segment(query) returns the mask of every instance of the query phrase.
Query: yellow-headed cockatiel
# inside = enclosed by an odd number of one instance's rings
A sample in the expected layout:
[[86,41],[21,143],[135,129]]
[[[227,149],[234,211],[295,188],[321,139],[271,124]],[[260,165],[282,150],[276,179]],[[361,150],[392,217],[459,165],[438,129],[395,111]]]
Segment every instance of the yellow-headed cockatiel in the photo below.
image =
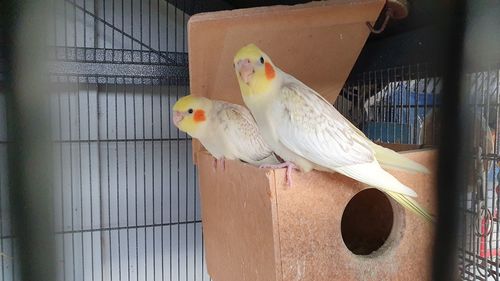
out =
[[[269,146],[263,141],[258,128],[249,110],[242,106],[221,101],[212,100],[202,97],[197,97],[189,95],[179,99],[173,107],[173,123],[182,131],[199,140],[211,155],[221,162],[224,168],[224,159],[238,159],[254,165],[269,164],[275,164],[279,163]],[[214,161],[214,166],[218,163]]]
[[410,197],[416,197],[416,193],[383,169],[381,166],[401,169],[418,172],[429,172],[425,167],[391,150],[380,146],[372,142],[359,130],[338,112],[332,105],[316,92],[297,79],[276,67],[268,56],[252,43],[239,50],[234,58],[234,66],[244,102],[250,110],[256,121],[264,140],[278,156],[287,162],[273,166],[277,168],[287,167],[287,179],[290,183],[290,171],[295,166],[306,172],[313,169],[337,172],[383,191],[405,207],[428,219],[432,220],[431,216]]

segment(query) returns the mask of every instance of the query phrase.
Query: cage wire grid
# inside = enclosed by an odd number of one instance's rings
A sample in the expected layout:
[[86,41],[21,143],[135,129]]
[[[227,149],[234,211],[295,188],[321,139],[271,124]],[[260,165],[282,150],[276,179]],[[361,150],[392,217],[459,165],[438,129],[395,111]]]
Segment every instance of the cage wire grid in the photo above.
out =
[[[190,139],[171,126],[169,109],[178,97],[187,94],[186,15],[174,6],[164,1],[107,1],[87,2],[65,1],[55,3],[56,18],[55,25],[54,72],[66,73],[68,68],[77,70],[78,76],[55,76],[54,84],[75,83],[68,89],[58,89],[55,116],[59,148],[56,167],[61,187],[55,189],[57,210],[61,210],[56,219],[58,232],[59,259],[64,262],[58,271],[62,280],[208,280],[204,265],[202,238],[195,172],[191,156]],[[87,200],[84,193],[75,194],[78,174],[81,188],[84,161],[88,162],[88,185],[90,189],[99,186],[99,191],[91,193]],[[82,144],[88,143],[87,161],[75,155],[79,155]],[[82,106],[81,82],[86,86],[86,114]],[[90,262],[84,254],[86,240],[90,239]],[[81,119],[87,119],[87,134],[81,132]],[[73,208],[80,195],[80,214]],[[58,36],[64,29],[63,45]],[[78,143],[78,154],[75,150],[75,136]],[[84,215],[85,201],[90,205]],[[82,223],[86,220],[89,227],[83,228]],[[67,210],[75,210],[68,217]],[[79,167],[80,171],[75,172],[73,167]],[[186,2],[176,2],[177,6]],[[94,131],[91,124],[97,125]]]
[[[461,230],[459,236],[459,257],[458,272],[461,280],[499,280],[500,276],[498,211],[499,207],[500,178],[498,135],[500,116],[500,63],[494,63],[489,65],[467,70],[464,82],[470,121],[468,125],[472,141],[467,149],[471,165],[471,169],[467,189],[461,192],[460,212]],[[441,76],[430,63],[392,67],[353,75],[342,90],[334,105],[345,116],[365,133],[372,140],[383,143],[392,143],[406,145],[411,144],[408,148],[427,147],[435,147],[440,137],[440,124]]]
[[[172,125],[170,109],[178,98],[188,93],[186,25],[189,16],[183,12],[189,9],[185,1],[127,0],[55,0],[50,3],[52,14],[47,33],[49,78],[51,86],[50,106],[52,117],[54,180],[55,237],[57,249],[57,280],[210,280],[205,267],[197,180],[195,167],[192,161],[191,139]],[[11,228],[7,191],[6,146],[8,142],[5,121],[0,121],[0,185],[1,189],[0,250],[6,254],[1,260],[1,280],[21,280],[14,242],[15,236]],[[0,113],[5,114],[5,102],[2,94]]]
[[430,63],[423,63],[419,64],[399,66],[356,74],[349,79],[334,104],[336,108],[371,139],[376,142],[432,146],[437,144],[437,134],[435,125],[438,121],[436,117],[440,102],[441,80]]
[[[178,98],[188,93],[187,54],[186,44],[187,2],[158,0],[54,0],[51,4],[53,17],[48,28],[49,66],[52,89],[50,104],[52,115],[55,174],[54,191],[58,280],[209,280],[204,262],[202,232],[196,171],[192,161],[190,138],[172,126],[170,108]],[[499,149],[497,143],[500,112],[500,64],[492,64],[483,68],[468,71],[465,81],[472,118],[470,128],[473,139],[470,155],[473,171],[461,202],[461,224],[458,270],[461,280],[500,280],[498,208]],[[373,141],[434,147],[439,139],[439,112],[442,76],[428,62],[389,68],[351,75],[334,105]],[[7,192],[8,175],[6,151],[9,140],[6,131],[6,106],[3,90],[0,85],[0,199],[0,244],[1,280],[21,280]]]
[[460,252],[459,259],[461,263],[459,267],[463,280],[500,280],[500,262],[498,258],[499,240],[498,210],[499,204],[499,182],[500,170],[498,166],[499,155],[498,134],[500,110],[499,105],[500,98],[498,90],[500,85],[500,64],[492,64],[480,71],[467,74],[465,83],[470,92],[468,99],[473,120],[468,128],[473,132],[471,152],[471,160],[472,170],[467,188],[462,194],[463,198],[461,202],[462,211],[461,220],[463,225],[460,234]]

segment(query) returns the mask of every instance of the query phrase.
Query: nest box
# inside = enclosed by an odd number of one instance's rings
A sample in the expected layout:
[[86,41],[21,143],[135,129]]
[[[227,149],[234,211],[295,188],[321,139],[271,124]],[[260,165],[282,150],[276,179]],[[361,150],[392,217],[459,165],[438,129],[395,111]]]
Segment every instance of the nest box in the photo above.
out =
[[[199,174],[206,261],[208,272],[214,281],[279,281],[306,280],[316,281],[349,280],[430,280],[431,254],[434,233],[432,224],[403,209],[381,192],[341,175],[315,171],[307,173],[293,172],[293,188],[286,187],[284,170],[259,169],[237,161],[227,161],[225,171],[212,169],[212,157],[194,140],[193,151]],[[269,55],[277,66],[296,77],[333,102],[343,86],[370,32],[366,24],[375,22],[385,4],[384,0],[339,0],[314,2],[307,4],[246,9],[200,14],[191,17],[188,26],[189,45],[190,87],[192,94],[235,103],[243,104],[232,65],[234,54],[245,44],[254,43]],[[404,155],[430,168],[431,174],[415,174],[398,171],[388,171],[403,183],[411,187],[419,194],[418,201],[434,215],[436,210],[435,179],[435,150],[418,150],[409,152]]]

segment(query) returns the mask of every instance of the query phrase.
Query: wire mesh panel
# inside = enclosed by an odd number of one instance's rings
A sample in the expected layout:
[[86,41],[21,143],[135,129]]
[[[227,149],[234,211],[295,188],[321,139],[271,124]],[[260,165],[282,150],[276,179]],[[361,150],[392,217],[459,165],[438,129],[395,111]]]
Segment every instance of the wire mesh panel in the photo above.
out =
[[96,78],[72,76],[55,76],[57,89],[50,103],[53,107],[56,162],[56,227],[60,265],[59,273],[62,280],[199,280],[206,278],[204,270],[200,212],[195,170],[191,155],[190,139],[171,126],[169,110],[178,97],[186,94],[187,88],[183,79],[175,78],[157,80],[148,78],[134,79],[133,83],[126,83],[122,77],[106,77],[106,84],[95,84]]
[[441,80],[429,64],[419,64],[392,68],[355,75],[346,84],[335,103],[336,108],[347,117],[356,125],[371,139],[378,142],[406,144],[422,144],[431,145],[436,144],[438,131],[436,126],[439,109],[441,90]]
[[465,280],[500,280],[499,239],[498,211],[499,201],[499,183],[500,169],[498,165],[499,155],[497,142],[500,111],[499,105],[500,97],[498,90],[500,83],[500,65],[493,65],[484,70],[467,74],[466,81],[466,86],[469,94],[468,101],[472,121],[469,125],[469,130],[473,132],[472,145],[470,149],[471,161],[471,172],[461,204],[463,211],[461,218],[463,229],[460,234],[460,275]]
[[[185,1],[175,1],[175,6],[164,0],[53,0],[51,6],[53,17],[48,28],[47,42],[50,47],[48,68],[52,94],[50,101],[52,121],[54,177],[55,227],[57,250],[57,280],[210,280],[205,270],[201,220],[196,172],[192,159],[191,140],[173,126],[170,118],[172,106],[178,98],[188,93],[187,39],[186,28],[188,16],[178,8],[189,10]],[[0,280],[20,280],[14,245],[15,236],[11,229],[8,209],[6,149],[7,143],[5,117],[6,111],[4,97],[0,94],[0,249],[5,255],[0,257]]]
[[[49,57],[58,62],[52,65],[51,70],[55,72],[100,75],[169,77],[174,76],[187,76],[186,31],[187,15],[164,0],[144,0],[138,1],[126,0],[86,1],[54,0],[53,7],[54,18],[49,28],[51,36],[47,38],[48,44],[53,47]],[[180,1],[176,4],[185,6],[185,2]]]
[[[500,280],[500,247],[498,218],[500,183],[499,149],[497,141],[500,117],[500,95],[498,90],[500,85],[500,65],[495,64],[477,71],[469,71],[463,83],[466,89],[470,121],[467,128],[471,134],[471,146],[466,148],[470,156],[470,174],[467,190],[463,191],[461,205],[461,218],[462,230],[459,234],[459,275],[462,280]],[[420,64],[397,67],[355,75],[345,86],[335,104],[338,109],[364,132],[371,139],[378,142],[436,146],[440,136],[440,113],[441,77],[429,64]]]

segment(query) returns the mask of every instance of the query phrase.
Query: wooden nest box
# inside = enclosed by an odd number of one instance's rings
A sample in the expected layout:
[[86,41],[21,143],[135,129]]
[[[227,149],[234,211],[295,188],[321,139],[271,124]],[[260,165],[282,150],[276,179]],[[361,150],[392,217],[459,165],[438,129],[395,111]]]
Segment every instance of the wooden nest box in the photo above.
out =
[[[314,171],[309,173],[293,172],[293,188],[286,187],[284,171],[259,169],[237,161],[227,161],[225,170],[213,170],[211,157],[196,140],[193,149],[199,174],[206,261],[209,274],[216,281],[290,281],[301,280],[320,281],[343,280],[430,280],[434,226],[427,221],[405,210],[382,193],[341,175]],[[254,43],[269,55],[277,66],[296,77],[333,102],[343,86],[369,34],[366,22],[374,23],[386,2],[381,0],[369,0],[343,1],[314,2],[300,5],[245,9],[201,14],[191,17],[189,24],[189,44],[190,86],[192,94],[243,104],[232,65],[234,54],[245,44]],[[432,171],[429,175],[389,171],[403,183],[413,188],[419,194],[418,201],[434,215],[436,210],[435,187],[435,151],[415,150],[405,155],[427,167]]]

